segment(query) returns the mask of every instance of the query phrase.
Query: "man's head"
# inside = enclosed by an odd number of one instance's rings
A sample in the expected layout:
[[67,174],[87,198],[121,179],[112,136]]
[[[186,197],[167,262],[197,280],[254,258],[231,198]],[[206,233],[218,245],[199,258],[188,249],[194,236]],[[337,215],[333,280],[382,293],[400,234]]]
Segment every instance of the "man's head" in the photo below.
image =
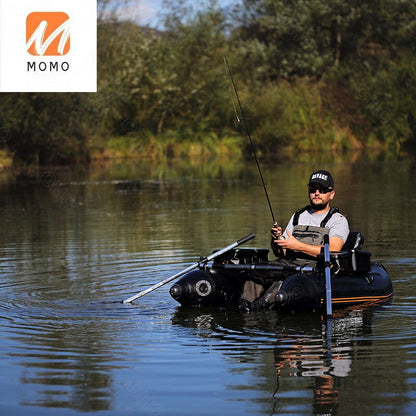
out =
[[324,170],[319,170],[313,173],[312,172],[308,185],[318,185],[322,186],[322,189],[330,188],[334,189],[334,181],[332,176],[328,171]]
[[310,179],[308,184],[308,188],[310,203],[312,207],[315,211],[326,209],[328,206],[330,201],[334,198],[335,194],[334,187],[334,181],[331,174],[325,170],[319,170],[311,174]]

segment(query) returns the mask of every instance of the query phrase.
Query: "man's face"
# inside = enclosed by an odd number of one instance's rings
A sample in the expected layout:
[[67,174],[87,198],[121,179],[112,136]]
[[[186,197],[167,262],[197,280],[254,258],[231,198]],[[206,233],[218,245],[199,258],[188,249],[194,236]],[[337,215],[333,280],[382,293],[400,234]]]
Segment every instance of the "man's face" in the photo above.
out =
[[319,184],[312,183],[308,185],[309,198],[312,208],[316,210],[321,210],[326,208],[331,200],[335,197],[335,192],[332,187],[326,188]]

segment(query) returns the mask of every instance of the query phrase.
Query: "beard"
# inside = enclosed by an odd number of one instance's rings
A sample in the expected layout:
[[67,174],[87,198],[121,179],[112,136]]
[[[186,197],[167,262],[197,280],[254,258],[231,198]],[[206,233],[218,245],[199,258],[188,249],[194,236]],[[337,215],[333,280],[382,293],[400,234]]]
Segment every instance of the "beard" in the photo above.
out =
[[310,197],[310,202],[311,208],[315,211],[319,211],[324,209],[328,207],[329,202],[325,203],[315,203]]

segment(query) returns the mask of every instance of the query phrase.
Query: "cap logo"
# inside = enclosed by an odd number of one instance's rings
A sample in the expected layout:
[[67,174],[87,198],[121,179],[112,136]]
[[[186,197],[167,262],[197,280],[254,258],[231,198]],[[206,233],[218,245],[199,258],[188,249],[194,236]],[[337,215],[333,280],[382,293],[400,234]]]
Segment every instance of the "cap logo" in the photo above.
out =
[[312,175],[311,179],[321,179],[325,181],[329,180],[328,179],[328,176],[324,174],[320,173],[315,173],[317,174]]

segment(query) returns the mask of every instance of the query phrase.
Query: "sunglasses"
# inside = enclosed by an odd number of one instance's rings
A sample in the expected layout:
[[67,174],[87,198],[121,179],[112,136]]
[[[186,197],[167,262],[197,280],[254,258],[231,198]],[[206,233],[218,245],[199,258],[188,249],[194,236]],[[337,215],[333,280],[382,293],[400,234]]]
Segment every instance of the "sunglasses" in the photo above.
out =
[[308,189],[309,193],[314,193],[318,190],[320,194],[325,194],[330,192],[334,190],[332,189],[334,188],[326,187],[325,188],[319,185],[308,185]]

